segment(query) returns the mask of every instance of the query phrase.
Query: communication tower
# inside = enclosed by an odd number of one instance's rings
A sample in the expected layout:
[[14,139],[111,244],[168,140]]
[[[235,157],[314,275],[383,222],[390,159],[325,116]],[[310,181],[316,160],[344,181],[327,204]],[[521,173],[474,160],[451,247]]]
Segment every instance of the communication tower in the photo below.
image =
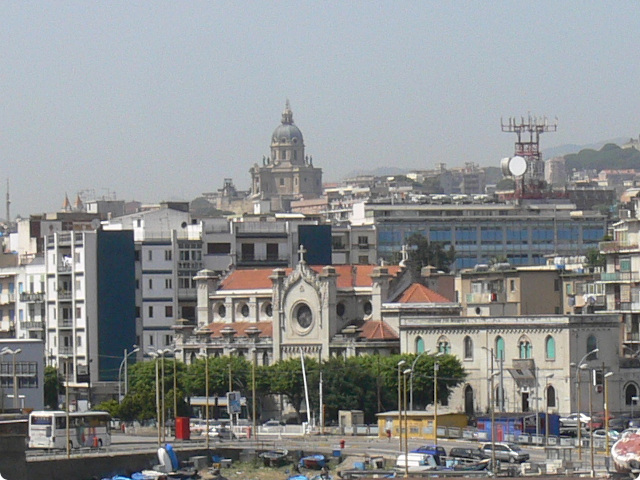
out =
[[501,118],[501,128],[503,132],[515,133],[518,137],[515,146],[515,157],[503,159],[502,164],[503,174],[515,177],[516,183],[516,198],[532,198],[541,197],[544,186],[544,163],[541,157],[539,145],[540,135],[545,132],[552,132],[557,130],[557,119],[550,125],[546,117],[533,117],[529,115],[526,119],[522,116],[519,121],[516,117],[509,117],[507,124]]

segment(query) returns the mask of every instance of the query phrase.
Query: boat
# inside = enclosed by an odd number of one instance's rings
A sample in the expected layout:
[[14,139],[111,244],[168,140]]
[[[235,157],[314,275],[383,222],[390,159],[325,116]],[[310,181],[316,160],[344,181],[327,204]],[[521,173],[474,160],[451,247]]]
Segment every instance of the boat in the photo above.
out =
[[321,454],[316,454],[307,456],[301,458],[299,464],[302,467],[309,469],[319,470],[326,465],[327,461],[325,456]]
[[283,465],[288,462],[287,456],[288,454],[288,450],[284,449],[278,450],[271,450],[263,452],[258,456],[263,459],[264,466],[271,467],[278,467]]
[[614,463],[615,469],[618,473],[630,473],[640,468],[640,429],[625,431],[620,439],[614,443],[611,449],[611,457]]

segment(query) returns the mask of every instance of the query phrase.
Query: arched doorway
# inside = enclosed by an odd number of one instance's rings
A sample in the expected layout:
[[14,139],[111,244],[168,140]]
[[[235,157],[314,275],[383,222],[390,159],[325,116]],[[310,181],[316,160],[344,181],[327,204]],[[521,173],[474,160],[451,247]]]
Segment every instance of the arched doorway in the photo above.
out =
[[474,415],[474,396],[473,389],[470,385],[466,385],[464,392],[464,397],[465,413],[469,416]]

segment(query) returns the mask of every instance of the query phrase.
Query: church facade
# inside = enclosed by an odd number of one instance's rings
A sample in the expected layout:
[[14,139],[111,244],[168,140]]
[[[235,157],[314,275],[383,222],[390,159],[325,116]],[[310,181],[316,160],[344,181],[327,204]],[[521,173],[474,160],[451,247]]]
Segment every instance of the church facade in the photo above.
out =
[[290,211],[290,205],[292,201],[317,198],[322,196],[322,169],[313,166],[313,158],[305,154],[305,147],[302,133],[293,120],[293,113],[287,100],[280,125],[275,129],[271,137],[270,156],[263,157],[262,165],[256,164],[249,170],[252,178],[251,189],[251,197],[255,200],[269,200],[271,211]]

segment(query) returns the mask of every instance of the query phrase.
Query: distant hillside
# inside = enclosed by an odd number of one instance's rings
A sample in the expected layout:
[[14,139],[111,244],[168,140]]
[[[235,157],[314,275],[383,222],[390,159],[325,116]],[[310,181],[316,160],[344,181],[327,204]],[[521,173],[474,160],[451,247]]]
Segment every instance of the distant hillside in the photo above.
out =
[[547,159],[551,158],[580,152],[581,150],[588,149],[598,150],[607,144],[611,144],[622,145],[629,142],[629,137],[622,137],[598,142],[591,144],[578,145],[574,144],[567,144],[549,148],[543,149],[543,159]]
[[588,149],[583,149],[578,153],[565,155],[565,164],[567,171],[577,170],[592,169],[598,171],[606,169],[640,169],[640,152],[634,148],[629,148],[623,149],[614,144],[606,144],[600,150]]

